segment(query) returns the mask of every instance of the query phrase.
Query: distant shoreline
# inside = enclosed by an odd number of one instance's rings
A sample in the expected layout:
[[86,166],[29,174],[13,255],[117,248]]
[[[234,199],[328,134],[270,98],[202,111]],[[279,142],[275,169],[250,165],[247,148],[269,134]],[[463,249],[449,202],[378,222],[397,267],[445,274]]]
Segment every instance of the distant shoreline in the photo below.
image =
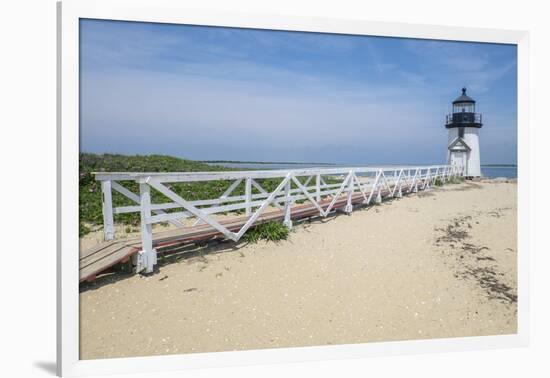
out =
[[328,165],[330,166],[339,164],[331,163],[309,162],[273,162],[251,161],[244,161],[222,160],[197,160],[198,162],[212,164],[224,163],[237,164],[256,164],[261,165],[259,164],[266,165],[280,164],[291,165],[314,165],[312,164],[319,165]]
[[[212,164],[226,163],[233,164],[245,164],[268,165],[282,164],[287,165],[318,165],[335,166],[344,165],[337,163],[331,163],[309,162],[292,162],[270,161],[246,161],[224,160],[197,160],[197,162]],[[482,167],[498,167],[517,168],[517,164],[481,164]],[[383,164],[386,165],[404,165],[402,164]],[[359,164],[357,164],[350,164],[355,166]]]
[[[333,166],[342,166],[346,165],[353,166],[373,166],[373,164],[341,163],[313,162],[302,162],[292,161],[288,162],[282,161],[251,161],[229,160],[196,160],[172,155],[156,154],[131,154],[109,153],[82,152],[79,154],[103,156],[109,155],[127,157],[143,157],[154,156],[169,157],[184,160],[193,161],[198,163],[215,164],[245,164],[268,165],[310,165]],[[481,164],[482,167],[498,167],[517,168],[517,164],[492,163],[490,164]],[[375,165],[393,166],[412,165],[431,165],[424,163],[413,164],[409,163],[392,163],[390,164],[374,164]],[[443,163],[434,163],[433,165],[445,164]]]

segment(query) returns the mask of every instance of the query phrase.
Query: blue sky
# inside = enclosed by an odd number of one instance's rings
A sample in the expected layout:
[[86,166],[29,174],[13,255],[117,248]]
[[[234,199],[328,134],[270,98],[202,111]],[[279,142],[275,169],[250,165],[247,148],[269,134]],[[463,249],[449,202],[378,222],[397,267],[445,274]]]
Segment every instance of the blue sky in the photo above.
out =
[[446,157],[447,131],[444,126],[445,115],[464,85],[477,103],[477,110],[483,114],[484,125],[480,132],[481,155],[482,163],[515,163],[517,146],[517,54],[515,45],[506,45],[242,29],[94,20],[82,20],[80,30],[81,152],[106,152],[130,154],[164,154],[199,160],[293,161],[362,164],[406,163],[443,163]]

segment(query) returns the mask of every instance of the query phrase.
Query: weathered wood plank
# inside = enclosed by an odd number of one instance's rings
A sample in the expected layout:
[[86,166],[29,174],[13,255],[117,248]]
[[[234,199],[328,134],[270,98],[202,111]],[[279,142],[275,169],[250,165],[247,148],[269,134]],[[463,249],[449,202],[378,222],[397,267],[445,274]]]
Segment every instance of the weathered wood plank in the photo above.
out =
[[127,244],[123,242],[119,242],[111,245],[107,248],[103,249],[99,252],[91,255],[89,255],[80,259],[79,262],[80,269],[83,269],[91,265],[92,265],[110,255],[115,254],[119,251],[127,247]]
[[81,251],[80,255],[80,259],[84,258],[88,256],[96,253],[99,252],[104,249],[107,248],[113,244],[116,244],[121,242],[119,241],[114,240],[116,241],[107,241],[103,242],[85,250]]
[[113,253],[108,255],[103,256],[101,259],[95,261],[95,262],[84,267],[79,271],[79,278],[80,282],[87,280],[90,278],[94,277],[126,259],[135,253],[136,253],[135,249],[130,247],[125,246],[124,248],[120,249]]

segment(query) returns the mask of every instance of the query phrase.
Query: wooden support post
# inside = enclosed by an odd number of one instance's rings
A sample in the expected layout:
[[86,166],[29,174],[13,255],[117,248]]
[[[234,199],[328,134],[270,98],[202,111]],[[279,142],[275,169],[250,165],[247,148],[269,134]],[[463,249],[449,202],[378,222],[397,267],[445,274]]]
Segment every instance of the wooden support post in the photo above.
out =
[[321,176],[322,175],[318,174],[316,176],[316,201],[319,202],[320,202],[321,198],[321,192],[320,188],[321,184]]
[[285,198],[284,215],[284,219],[283,224],[289,229],[293,228],[292,227],[291,210],[292,205],[291,190],[291,180],[288,180],[285,185]]
[[156,251],[153,247],[152,226],[148,221],[151,216],[151,210],[150,187],[147,183],[139,183],[140,191],[141,226],[142,251],[141,249],[136,256],[136,272],[144,271],[147,273],[152,273],[157,262],[157,256]]
[[428,168],[425,178],[424,177],[424,182],[423,189],[426,189],[430,187],[429,182],[431,178],[431,170],[432,169]]
[[350,171],[349,175],[348,184],[348,188],[347,203],[344,211],[350,216],[353,210],[352,201],[352,196],[354,189],[354,182],[353,171]]
[[113,215],[112,192],[111,180],[101,181],[102,199],[102,207],[104,226],[104,239],[107,241],[113,240],[115,236],[114,220]]
[[376,204],[380,204],[382,203],[381,190],[382,189],[378,189],[378,190],[377,194],[375,198],[375,202]]
[[246,216],[250,216],[251,214],[252,191],[252,178],[248,177],[245,182],[245,208]]
[[404,170],[401,170],[399,174],[398,181],[398,182],[394,184],[399,186],[396,194],[394,189],[394,192],[396,197],[398,198],[402,198],[402,185],[403,177],[405,174]]
[[[375,200],[375,204],[381,204],[382,202],[381,192],[381,188],[378,188],[377,194]],[[374,186],[373,187],[373,191],[379,183],[380,179],[380,178],[384,176],[383,171],[383,169],[380,169],[378,173],[377,180],[375,181],[376,185]]]

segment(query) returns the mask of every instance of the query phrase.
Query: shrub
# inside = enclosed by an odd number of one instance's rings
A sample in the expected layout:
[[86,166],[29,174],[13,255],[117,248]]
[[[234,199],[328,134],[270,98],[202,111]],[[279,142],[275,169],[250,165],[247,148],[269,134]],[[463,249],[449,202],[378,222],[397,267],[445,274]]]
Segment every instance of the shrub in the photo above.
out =
[[438,179],[437,177],[434,183],[435,186],[439,187],[443,186],[444,183],[443,183],[442,179],[438,177]]
[[91,229],[85,225],[81,223],[79,225],[79,236],[81,237],[91,232]]
[[289,235],[289,229],[281,223],[272,221],[270,222],[264,223],[254,227],[249,230],[244,234],[243,239],[248,242],[255,243],[259,241],[259,240],[274,241],[286,240]]

